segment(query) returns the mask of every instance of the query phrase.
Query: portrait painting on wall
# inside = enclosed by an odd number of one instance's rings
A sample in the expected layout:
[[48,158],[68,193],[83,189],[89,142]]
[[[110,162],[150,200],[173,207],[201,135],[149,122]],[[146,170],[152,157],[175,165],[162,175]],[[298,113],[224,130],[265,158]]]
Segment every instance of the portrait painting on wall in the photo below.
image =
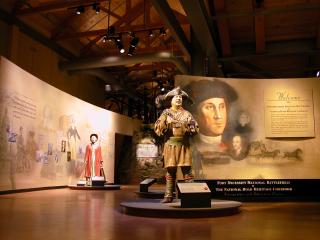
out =
[[[256,79],[235,79],[179,75],[175,78],[175,84],[187,92],[194,102],[186,106],[199,124],[199,134],[193,137],[191,141],[193,148],[193,168],[196,179],[223,179],[246,178],[280,178],[292,176],[296,177],[301,174],[299,170],[302,164],[306,164],[306,148],[312,146],[307,144],[308,139],[304,139],[304,147],[300,139],[275,139],[266,137],[264,121],[264,91],[268,88],[274,88],[279,85],[280,89],[288,89],[294,87],[301,91],[303,82],[298,79],[293,80],[283,79],[277,81]],[[310,80],[308,88],[317,88],[311,84],[317,84]],[[317,165],[309,156],[310,165]],[[312,169],[310,173],[316,174]]]
[[217,79],[213,80],[204,79],[197,81],[193,81],[187,84],[183,87],[193,100],[193,104],[186,107],[193,113],[199,125],[200,133],[193,138],[194,152],[193,150],[194,160],[194,167],[195,175],[199,177],[203,174],[203,169],[212,164],[228,164],[232,160],[243,160],[248,153],[248,146],[252,129],[250,125],[250,117],[248,112],[238,110],[235,120],[234,117],[235,113],[231,118],[231,106],[238,98],[238,94],[236,90],[226,82]]

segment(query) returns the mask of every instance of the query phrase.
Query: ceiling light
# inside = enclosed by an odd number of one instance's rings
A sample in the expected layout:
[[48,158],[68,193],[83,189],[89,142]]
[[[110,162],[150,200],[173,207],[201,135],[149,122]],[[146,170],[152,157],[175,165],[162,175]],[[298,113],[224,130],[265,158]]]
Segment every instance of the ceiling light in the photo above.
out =
[[131,45],[134,49],[136,47],[139,42],[139,38],[135,37],[130,41],[130,47]]
[[105,90],[106,92],[110,92],[112,90],[111,85],[107,84],[105,86]]
[[149,30],[149,37],[153,37],[154,35],[152,30]]
[[95,10],[96,14],[99,14],[100,12],[100,8],[99,3],[94,3],[92,6],[93,10]]
[[107,40],[107,36],[104,36],[102,40],[102,41],[104,44]]
[[164,28],[162,28],[164,27],[160,28],[160,34],[162,35],[166,35],[166,32]]
[[124,49],[122,41],[121,36],[115,39],[115,43],[117,47],[118,48],[120,53],[123,54],[125,51],[125,49]]
[[77,6],[76,14],[79,15],[82,13],[84,13],[85,9],[84,6],[79,6],[78,8]]
[[318,72],[317,70],[316,77],[320,77],[320,69]]

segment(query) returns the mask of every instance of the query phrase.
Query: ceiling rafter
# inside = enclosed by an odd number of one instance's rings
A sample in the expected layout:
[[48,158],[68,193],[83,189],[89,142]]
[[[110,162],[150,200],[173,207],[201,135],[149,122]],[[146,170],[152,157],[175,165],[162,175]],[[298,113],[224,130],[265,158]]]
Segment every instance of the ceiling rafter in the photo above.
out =
[[77,15],[75,14],[71,14],[69,15],[57,24],[55,28],[51,31],[51,39],[53,40],[57,40],[58,36],[62,34],[62,32],[66,29],[66,25],[67,27]]
[[16,0],[13,7],[11,12],[12,12],[13,15],[15,15],[17,11],[19,11],[23,6],[26,2],[26,0]]
[[193,31],[203,51],[209,58],[210,55],[210,66],[215,74],[219,76],[223,76],[222,72],[218,65],[217,56],[217,49],[214,41],[213,30],[209,23],[209,18],[204,5],[202,1],[194,0],[180,0],[181,3],[186,13],[190,23]]
[[187,38],[184,33],[183,29],[182,29],[180,24],[177,20],[174,14],[166,0],[163,1],[151,0],[152,4],[158,13],[161,17],[165,24],[170,30],[172,35],[181,48],[182,50],[189,59],[191,55],[190,51],[191,47],[191,46]]
[[220,14],[216,16],[212,16],[213,21],[214,20],[223,19],[228,19],[242,17],[251,16],[255,16],[256,14],[261,15],[270,15],[277,14],[294,12],[309,11],[319,10],[320,8],[320,4],[316,4],[308,3],[304,5],[300,5],[288,6],[285,8],[265,9],[258,13],[252,11],[248,12],[242,12],[230,13]]
[[105,2],[107,0],[75,0],[71,1],[53,1],[48,3],[42,4],[40,4],[31,8],[23,8],[16,11],[16,15],[20,16],[24,16],[44,12],[51,12],[58,11],[72,7],[76,7],[82,5],[86,5],[90,4],[97,3]]
[[254,13],[255,11],[254,19],[255,35],[256,49],[256,53],[259,54],[263,53],[266,51],[265,34],[265,17],[262,13],[264,9],[264,3],[263,1],[259,4],[258,5],[256,0],[252,0],[253,7]]
[[[228,20],[226,19],[218,19],[217,22],[218,31],[219,31],[220,42],[222,50],[222,54],[223,56],[227,56],[231,55],[231,47],[229,29]],[[224,14],[225,12],[225,0],[214,0],[214,4],[216,12],[216,14]]]
[[[316,44],[315,44],[317,49],[320,49],[320,20],[318,22],[317,31]],[[318,11],[318,17],[319,15],[318,19],[320,19],[320,15],[320,11]]]
[[[101,29],[97,30],[93,30],[84,32],[68,33],[61,35],[60,36],[55,39],[59,41],[77,38],[92,37],[99,36],[101,37],[107,33],[107,29]],[[136,31],[134,32],[145,31],[151,29],[161,28],[164,25],[161,23],[155,23],[157,24],[153,24],[147,27],[143,24],[142,25],[126,26],[120,27],[116,27],[116,32],[123,32]],[[113,26],[116,26],[116,24],[113,24]]]

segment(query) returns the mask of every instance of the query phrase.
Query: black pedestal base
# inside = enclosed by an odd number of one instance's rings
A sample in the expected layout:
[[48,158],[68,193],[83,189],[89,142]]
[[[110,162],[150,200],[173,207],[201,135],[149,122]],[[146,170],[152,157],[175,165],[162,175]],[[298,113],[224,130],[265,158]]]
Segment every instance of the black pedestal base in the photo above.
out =
[[129,215],[132,215],[148,217],[160,217],[181,218],[190,217],[194,218],[201,217],[215,217],[232,215],[240,212],[239,208],[242,203],[234,201],[216,200],[211,200],[211,208],[181,208],[181,204],[180,200],[174,200],[174,202],[165,204],[161,203],[159,199],[140,199],[140,200],[124,202],[121,203],[122,212]]

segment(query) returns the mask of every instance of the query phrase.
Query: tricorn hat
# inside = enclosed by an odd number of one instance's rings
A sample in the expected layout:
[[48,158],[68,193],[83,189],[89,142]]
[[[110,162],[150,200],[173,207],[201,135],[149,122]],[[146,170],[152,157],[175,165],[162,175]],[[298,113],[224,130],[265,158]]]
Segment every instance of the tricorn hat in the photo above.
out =
[[194,101],[194,105],[191,107],[196,108],[198,104],[207,99],[214,98],[224,98],[227,103],[231,103],[238,99],[238,95],[234,88],[225,82],[217,79],[213,80],[203,79],[204,80],[194,81],[184,87],[184,91],[185,89],[190,95],[190,96]]
[[172,98],[177,95],[181,95],[183,98],[187,99],[192,102],[192,100],[187,93],[180,88],[180,86],[179,86],[175,88],[170,91],[164,96],[164,100],[166,101]]
[[171,100],[174,96],[179,95],[181,95],[182,96],[184,100],[187,100],[188,103],[186,103],[186,101],[183,101],[183,105],[192,105],[193,102],[189,95],[178,86],[170,91],[164,95],[158,95],[155,101],[157,108],[164,107],[169,107],[171,104]]

